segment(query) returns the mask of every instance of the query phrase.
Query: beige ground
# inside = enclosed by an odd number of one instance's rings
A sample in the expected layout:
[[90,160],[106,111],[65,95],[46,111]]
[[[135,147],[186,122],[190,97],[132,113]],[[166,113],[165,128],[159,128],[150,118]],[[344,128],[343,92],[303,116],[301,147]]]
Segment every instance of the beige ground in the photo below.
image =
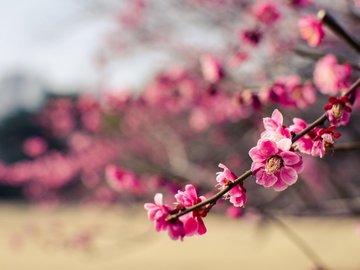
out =
[[[269,226],[261,230],[251,221],[233,220],[211,215],[207,218],[208,235],[186,239],[183,243],[171,241],[166,235],[154,233],[151,225],[146,219],[145,213],[141,209],[125,212],[118,209],[74,207],[54,210],[32,209],[21,206],[2,205],[0,209],[0,270],[44,269],[51,270],[63,269],[90,270],[98,269],[105,270],[162,269],[181,270],[200,269],[305,269],[312,269],[312,264],[276,226]],[[360,269],[360,236],[355,232],[356,220],[310,219],[283,218],[307,243],[311,245],[331,269],[356,270]]]

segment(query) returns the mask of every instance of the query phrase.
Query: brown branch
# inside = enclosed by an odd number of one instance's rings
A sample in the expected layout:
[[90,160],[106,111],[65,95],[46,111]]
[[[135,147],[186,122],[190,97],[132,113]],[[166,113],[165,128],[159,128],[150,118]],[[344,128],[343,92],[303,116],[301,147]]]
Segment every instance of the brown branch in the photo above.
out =
[[[294,50],[295,54],[301,57],[309,58],[314,60],[316,61],[320,59],[326,55],[325,53],[315,51],[311,50],[307,50],[302,48],[295,48]],[[350,65],[353,69],[358,70],[360,70],[360,65],[356,63],[348,61],[346,58],[336,55],[335,55],[340,64],[346,64]]]
[[360,53],[360,45],[359,41],[355,40],[349,33],[345,31],[343,27],[337,22],[333,16],[332,16],[324,10],[320,10],[317,15],[319,20],[320,20],[327,26],[336,34],[340,37],[358,53]]
[[324,270],[324,264],[317,254],[314,251],[306,242],[287,225],[281,220],[277,217],[271,214],[260,209],[259,210],[260,212],[272,220],[274,224],[276,224],[286,235],[304,254],[316,267],[316,269],[322,269]]
[[[218,200],[230,190],[237,185],[242,183],[245,179],[252,175],[250,168],[235,180],[223,189],[208,199],[200,203],[196,204],[177,213],[169,216],[165,220],[170,221],[176,219],[190,212],[209,204],[215,204],[217,200]],[[325,113],[317,119],[301,132],[295,135],[292,139],[292,143],[296,142],[296,141],[302,137],[314,128],[322,124],[326,121],[327,117]],[[352,94],[360,85],[360,77],[348,90],[343,96],[348,96]]]

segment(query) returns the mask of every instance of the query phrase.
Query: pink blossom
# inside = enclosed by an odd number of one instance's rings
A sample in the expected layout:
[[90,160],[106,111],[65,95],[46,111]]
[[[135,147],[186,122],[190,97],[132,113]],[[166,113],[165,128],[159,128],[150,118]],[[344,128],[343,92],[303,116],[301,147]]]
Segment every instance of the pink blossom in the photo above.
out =
[[[238,184],[229,191],[226,195],[224,196],[229,197],[230,202],[236,207],[244,207],[246,203],[247,199],[246,195],[246,191],[242,184]],[[224,188],[228,185],[233,182],[237,179],[237,176],[232,172],[223,164],[220,163],[218,166],[224,170],[221,172],[217,172],[216,181],[217,181],[219,186],[223,189]]]
[[317,87],[321,93],[328,95],[335,95],[339,93],[342,89],[349,86],[349,78],[352,72],[351,66],[347,64],[342,65],[337,63],[337,60],[335,56],[330,53],[319,60],[316,65],[314,71],[314,82]]
[[280,104],[285,107],[294,108],[304,108],[315,103],[316,99],[316,93],[314,87],[309,83],[301,83],[300,77],[296,75],[279,77],[275,82],[270,88],[265,89],[265,93],[262,93],[264,102],[271,101]]
[[267,2],[262,2],[258,3],[253,7],[252,11],[255,17],[261,22],[268,26],[269,26],[275,23],[280,17],[280,12],[276,5],[274,5],[274,3],[265,1]]
[[307,17],[303,17],[299,20],[298,25],[300,32],[301,37],[308,42],[309,46],[313,47],[317,47],[321,42],[323,39],[325,35],[323,28],[322,22],[315,17],[313,16],[305,16]]
[[[202,218],[206,216],[207,210],[203,208],[200,208],[182,216],[179,219],[184,225],[185,236],[190,236],[196,234],[200,235],[205,234],[207,230],[204,223]],[[190,184],[185,186],[185,191],[179,191],[175,196],[175,198],[179,204],[180,208],[185,207],[186,209],[207,199],[203,196],[198,197],[196,190],[194,186]]]
[[244,210],[241,208],[232,206],[228,208],[227,207],[226,214],[228,217],[236,219],[236,218],[240,218],[244,214]]
[[219,59],[211,55],[203,55],[200,60],[202,73],[205,79],[210,82],[213,83],[220,81],[223,76],[223,70],[221,62]]
[[265,128],[265,130],[261,135],[261,139],[271,140],[271,141],[275,142],[278,146],[279,147],[285,150],[289,150],[291,146],[291,135],[290,131],[287,127],[283,125],[283,116],[279,110],[275,109],[272,114],[271,118],[267,117],[263,119],[263,123]]
[[327,128],[322,128],[318,129],[316,133],[317,133],[316,137],[314,138],[314,142],[313,147],[311,153],[312,156],[323,158],[328,150],[332,148],[335,142],[334,139],[338,138],[342,135],[340,133],[335,131],[336,127],[335,126],[331,126]]
[[170,222],[166,220],[166,219],[170,213],[171,209],[169,206],[163,203],[163,194],[157,193],[154,198],[154,203],[144,203],[144,207],[148,212],[148,218],[154,222],[155,229],[159,232],[168,230],[168,234],[173,240],[182,239],[185,235],[185,231],[182,223],[178,220]]
[[118,192],[125,191],[136,193],[137,193],[141,191],[141,185],[139,180],[136,176],[136,175],[129,171],[119,168],[114,165],[108,165],[105,170],[106,177],[107,181],[112,188]]
[[[314,144],[314,140],[316,136],[316,132],[319,128],[314,129],[303,136],[294,143],[295,148],[298,150],[302,153],[309,154],[310,156]],[[305,129],[308,125],[305,121],[300,118],[294,118],[293,121],[294,124],[289,127],[290,131],[295,133],[295,134],[299,133]]]
[[349,122],[350,118],[350,113],[352,110],[350,106],[348,104],[348,100],[347,96],[344,96],[339,98],[331,97],[329,99],[329,104],[325,105],[324,109],[325,109],[329,120],[332,125],[337,126],[344,126]]
[[26,139],[26,141],[24,142],[23,149],[24,153],[30,157],[36,157],[46,152],[48,147],[47,143],[43,138],[39,137],[33,137]]
[[256,29],[250,29],[241,31],[239,35],[241,40],[242,41],[247,44],[251,46],[256,46],[261,42],[263,35],[263,34],[260,30],[255,28]]
[[257,144],[257,146],[250,149],[249,154],[253,161],[251,168],[252,173],[256,176],[256,182],[261,185],[267,188],[272,188],[277,191],[285,190],[288,186],[293,185],[298,180],[298,174],[302,168],[302,157],[298,154],[286,148],[284,149],[278,147],[276,143],[270,140],[264,140],[260,139]]
[[289,4],[295,7],[304,7],[312,4],[313,2],[313,0],[289,0],[289,2],[288,0]]

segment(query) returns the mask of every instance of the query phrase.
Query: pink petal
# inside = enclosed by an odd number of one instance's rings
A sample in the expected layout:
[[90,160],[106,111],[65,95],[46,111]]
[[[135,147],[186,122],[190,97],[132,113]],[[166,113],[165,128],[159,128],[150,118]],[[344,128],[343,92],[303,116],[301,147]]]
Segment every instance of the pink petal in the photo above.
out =
[[277,177],[274,175],[273,174],[269,175],[263,170],[262,171],[258,171],[260,172],[256,174],[256,179],[257,177],[256,183],[257,183],[264,186],[265,187],[271,187],[277,181]]
[[163,205],[163,195],[161,193],[157,193],[154,197],[154,200],[155,204],[160,206]]
[[278,126],[277,122],[272,119],[268,117],[264,118],[263,119],[263,124],[265,129],[268,130],[275,130],[279,127]]
[[279,154],[282,158],[284,162],[285,165],[293,165],[299,163],[300,159],[301,159],[299,155],[293,152],[289,151],[284,151]]
[[292,143],[291,139],[285,138],[283,139],[282,139],[276,143],[278,148],[284,151],[288,151],[291,147]]
[[249,155],[254,162],[261,162],[266,160],[267,156],[268,155],[263,155],[265,154],[256,147],[254,147],[250,149],[249,154]]
[[276,182],[272,187],[275,191],[281,191],[285,190],[288,186],[288,185],[280,180]]
[[272,117],[271,117],[279,126],[283,125],[283,116],[279,110],[277,109],[275,109],[272,114]]
[[278,148],[276,143],[270,140],[259,140],[257,148],[261,151],[261,155],[266,156],[264,157],[269,157],[277,153],[278,152]]
[[185,234],[189,236],[192,235],[197,231],[198,225],[197,221],[192,217],[188,217],[187,219],[183,221],[184,226]]
[[282,181],[288,185],[290,185],[294,184],[297,180],[298,176],[296,172],[293,168],[285,166],[280,170],[280,177]]
[[202,219],[200,218],[197,219],[198,223],[198,231],[197,231],[199,235],[202,235],[206,233],[207,231],[206,227]]

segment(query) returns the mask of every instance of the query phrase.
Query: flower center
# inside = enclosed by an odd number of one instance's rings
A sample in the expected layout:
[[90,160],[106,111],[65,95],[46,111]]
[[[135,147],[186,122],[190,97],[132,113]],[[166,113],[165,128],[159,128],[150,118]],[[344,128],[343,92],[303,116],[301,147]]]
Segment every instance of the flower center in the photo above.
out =
[[342,102],[338,102],[334,104],[333,103],[332,110],[334,117],[338,119],[342,117],[343,115],[344,110],[345,106]]
[[280,170],[280,169],[283,165],[283,161],[281,157],[277,156],[272,156],[266,161],[265,170],[267,174],[272,174]]

